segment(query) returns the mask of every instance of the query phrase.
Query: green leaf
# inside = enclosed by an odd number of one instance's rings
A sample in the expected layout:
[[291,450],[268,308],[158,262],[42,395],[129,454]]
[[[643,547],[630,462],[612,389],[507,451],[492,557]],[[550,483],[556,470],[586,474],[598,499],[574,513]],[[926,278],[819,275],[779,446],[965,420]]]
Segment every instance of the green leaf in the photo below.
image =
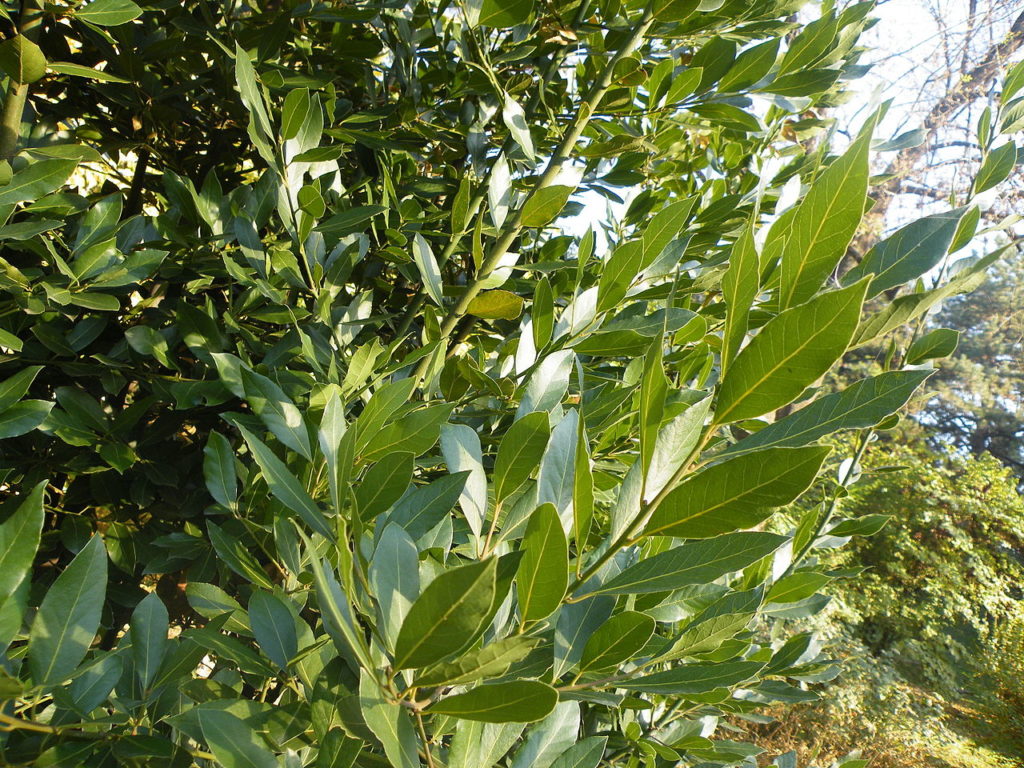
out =
[[390,523],[384,528],[377,543],[368,571],[370,587],[380,607],[384,635],[392,646],[397,638],[401,627],[412,605],[420,594],[419,563],[419,554],[414,541],[400,525]]
[[431,530],[447,516],[461,495],[469,473],[463,472],[444,476],[424,486],[420,486],[402,497],[388,516],[388,520],[394,522],[404,528],[415,541]]
[[516,26],[527,21],[533,12],[534,4],[533,0],[483,0],[480,9],[479,24],[497,28],[506,28]]
[[812,596],[833,579],[825,574],[812,571],[804,571],[788,575],[776,582],[769,591],[765,599],[765,603],[783,603],[796,602]]
[[652,636],[656,625],[655,620],[645,614],[632,611],[624,611],[612,617],[588,639],[579,666],[579,671],[599,670],[616,667],[623,662],[629,660],[645,646]]
[[721,78],[718,88],[719,93],[739,92],[757,83],[768,74],[776,60],[781,42],[778,37],[752,47],[740,54],[726,75]]
[[17,508],[0,526],[0,606],[4,605],[15,592],[28,574],[34,560],[39,545],[44,518],[43,497],[47,482],[41,481],[26,495]]
[[253,410],[266,425],[269,430],[285,445],[299,453],[308,460],[312,460],[312,449],[308,431],[300,410],[296,407],[279,386],[268,378],[243,367],[241,373],[246,398]]
[[497,558],[458,567],[441,573],[426,588],[412,606],[403,623],[396,642],[394,665],[396,669],[418,668],[432,665],[469,647],[487,626],[483,622],[496,596]]
[[850,270],[843,278],[844,284],[849,285],[873,273],[873,277],[868,292],[869,297],[902,285],[924,275],[940,263],[947,253],[967,208],[960,208],[955,210],[924,217],[909,224],[873,247],[857,266]]
[[448,759],[448,768],[492,768],[509,750],[515,744],[526,725],[522,723],[487,724],[468,720],[458,720],[455,724],[455,734],[452,739]]
[[730,592],[704,609],[688,623],[666,651],[662,652],[657,659],[661,662],[717,651],[724,643],[747,629],[764,600],[763,584],[754,589],[737,592]]
[[204,450],[204,475],[206,486],[214,500],[226,507],[230,508],[234,506],[237,496],[237,479],[234,453],[230,443],[223,435],[216,431],[211,431]]
[[289,91],[285,98],[282,110],[281,127],[281,140],[287,140],[294,138],[299,132],[309,113],[311,104],[309,92],[307,88],[296,88]]
[[295,623],[292,613],[282,599],[271,593],[257,590],[253,592],[248,605],[248,613],[253,634],[259,647],[270,660],[280,669],[287,669],[289,660],[298,653],[298,641]]
[[438,265],[431,248],[426,239],[417,232],[413,239],[413,257],[422,279],[424,288],[437,306],[443,307],[443,289],[442,280]]
[[644,359],[644,367],[641,379],[638,415],[639,427],[639,460],[641,465],[641,476],[646,480],[653,458],[656,446],[656,442],[664,415],[665,402],[670,383],[664,371],[663,360],[663,339],[657,336]]
[[384,457],[370,468],[355,488],[356,505],[361,520],[368,522],[388,509],[404,495],[412,479],[414,467],[414,456],[407,452],[395,452]]
[[46,71],[46,62],[45,57],[38,45],[21,34],[17,34],[0,43],[0,69],[15,82],[25,84],[32,83],[43,77]]
[[946,328],[935,328],[914,341],[906,352],[906,365],[917,365],[928,360],[947,357],[955,352],[961,332]]
[[107,582],[107,556],[100,536],[94,535],[51,586],[42,601],[31,626],[28,651],[29,665],[35,685],[48,686],[62,682],[76,669],[85,656],[98,631]]
[[[365,227],[366,223],[376,216],[388,210],[386,207],[378,205],[369,205],[365,206],[358,206],[336,214],[318,225],[315,229],[331,237],[335,238],[362,231]],[[319,150],[315,149],[308,152],[311,153]]]
[[668,494],[654,512],[644,531],[646,535],[668,535],[689,538],[706,538],[757,525],[770,515],[772,509],[792,502],[813,482],[830,448],[813,446],[801,448],[771,448],[733,458],[711,466],[688,479]]
[[43,424],[53,407],[55,403],[38,400],[26,400],[14,404],[0,414],[0,439],[19,436],[33,430]]
[[748,330],[748,316],[759,289],[759,256],[756,250],[752,227],[746,226],[733,247],[729,261],[729,266],[722,280],[722,290],[726,305],[726,318],[723,336],[721,357],[723,373],[726,371],[739,350]]
[[78,165],[78,160],[56,159],[45,159],[32,161],[27,167],[15,173],[10,182],[0,188],[0,206],[12,205],[27,201],[35,201],[61,187]]
[[359,684],[359,706],[366,724],[381,743],[389,761],[394,768],[419,768],[420,763],[417,751],[418,742],[410,716],[399,703],[385,699],[375,681],[363,669]]
[[561,701],[545,719],[531,727],[525,740],[516,752],[509,764],[510,768],[549,768],[557,756],[574,744],[577,740],[580,722],[580,708],[578,703],[573,701]]
[[597,768],[604,754],[608,740],[607,736],[591,736],[582,739],[560,754],[551,765],[551,768]]
[[544,227],[557,219],[574,190],[573,186],[555,186],[540,188],[530,195],[523,207],[521,222],[523,226],[537,228]]
[[1024,86],[1024,62],[1019,62],[1009,67],[1004,78],[1002,91],[1000,95],[1000,105],[1004,105],[1010,101]]
[[883,514],[871,514],[843,521],[838,524],[828,531],[828,535],[838,537],[861,536],[872,536],[879,532],[888,522],[892,516]]
[[129,22],[139,17],[142,13],[142,9],[130,0],[92,0],[86,5],[78,9],[74,17],[99,26],[115,26]]
[[493,723],[514,722],[536,722],[551,713],[558,701],[558,695],[554,688],[539,681],[522,680],[502,683],[480,685],[465,693],[444,698],[431,705],[428,711],[434,714],[443,714],[459,718]]
[[225,768],[278,768],[277,759],[265,746],[257,731],[244,721],[230,712],[206,707],[197,707],[194,712],[201,728],[203,737],[219,763]]
[[687,695],[707,693],[719,688],[733,686],[751,679],[765,666],[762,662],[750,661],[735,661],[723,663],[689,664],[680,666],[667,671],[616,682],[616,686],[630,690],[654,694],[669,695]]
[[832,162],[817,178],[789,221],[789,234],[782,251],[779,295],[780,307],[785,310],[805,302],[817,293],[826,279],[833,271],[846,250],[861,220],[864,210],[869,176],[868,159],[871,135],[879,116],[876,112],[866,123],[858,137],[844,155]]
[[132,81],[114,75],[104,71],[68,62],[51,62],[46,65],[50,71],[61,74],[98,80],[103,82],[107,82],[128,84]]
[[340,511],[342,506],[342,488],[347,486],[347,480],[351,471],[355,439],[355,431],[349,433],[344,416],[344,403],[336,390],[326,403],[317,436],[319,447],[325,459],[331,500],[335,509]]
[[505,290],[492,290],[480,292],[470,303],[467,308],[467,313],[483,319],[515,319],[522,313],[524,301],[520,296]]
[[821,295],[807,303],[785,311],[767,323],[748,345],[737,356],[720,385],[715,421],[720,424],[756,417],[790,403],[839,359],[846,350],[857,327],[868,283],[866,279],[846,288]]
[[244,427],[238,426],[239,430],[245,440],[265,479],[272,494],[287,507],[294,512],[313,530],[331,541],[334,537],[334,532],[319,508],[279,458],[261,441]]
[[[387,454],[397,450],[408,451],[417,456],[429,450],[439,439],[441,425],[446,422],[454,406],[450,404],[442,404],[416,410],[374,434],[367,435],[369,442],[361,457],[366,461],[374,461]],[[362,428],[359,433],[361,438],[365,434]]]
[[444,685],[462,685],[474,682],[487,677],[496,677],[505,673],[510,665],[525,658],[538,643],[538,639],[519,634],[493,642],[466,653],[449,662],[430,667],[416,677],[415,686],[432,687]]
[[809,444],[820,438],[841,430],[870,428],[887,416],[899,410],[930,375],[932,371],[891,371],[855,383],[840,392],[821,397],[726,449],[722,455],[735,455],[772,447],[796,447]]
[[974,195],[979,194],[997,185],[1005,180],[1016,165],[1018,152],[1014,142],[1010,141],[1003,145],[990,151],[983,161],[974,183]]
[[643,266],[644,249],[642,241],[634,240],[620,244],[613,252],[601,269],[598,288],[597,311],[604,311],[618,305],[623,299]]
[[132,614],[130,625],[130,638],[135,671],[142,689],[146,691],[154,678],[163,660],[167,644],[169,624],[169,618],[167,608],[156,593],[150,593],[138,603]]
[[554,612],[559,606],[568,586],[568,545],[559,515],[553,504],[547,503],[538,507],[530,518],[522,544],[524,554],[520,562],[517,580],[517,595],[522,621],[539,621]]
[[[528,163],[535,163],[534,147],[530,131],[523,108],[507,92],[504,96],[502,116],[503,120],[513,139],[522,151]],[[526,211],[524,207],[524,224],[526,216]],[[525,226],[534,226],[529,223]]]
[[212,545],[219,558],[233,571],[249,581],[266,589],[273,589],[273,585],[253,555],[244,547],[238,539],[230,535],[219,526],[211,522],[207,522],[207,531]]
[[546,412],[531,412],[513,422],[502,438],[495,461],[493,474],[495,503],[499,504],[523,485],[532,473],[539,465],[550,435],[549,417]]
[[593,591],[597,594],[642,594],[675,590],[688,585],[710,583],[724,575],[744,568],[773,553],[786,541],[786,537],[764,532],[738,532],[703,540],[688,542],[638,562]]
[[487,481],[482,462],[482,451],[479,436],[473,429],[465,425],[454,425],[446,424],[441,426],[440,443],[442,454],[452,474],[467,473],[459,499],[459,504],[469,525],[475,536],[480,536],[487,510]]

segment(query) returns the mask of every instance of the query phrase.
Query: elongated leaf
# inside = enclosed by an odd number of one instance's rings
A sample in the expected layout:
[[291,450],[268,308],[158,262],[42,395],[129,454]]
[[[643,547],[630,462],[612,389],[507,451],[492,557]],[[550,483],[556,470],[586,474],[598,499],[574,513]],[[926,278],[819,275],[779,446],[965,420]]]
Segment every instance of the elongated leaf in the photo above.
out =
[[257,731],[237,716],[225,710],[200,707],[194,711],[200,725],[203,736],[217,760],[225,768],[277,768],[278,764],[272,752],[267,749]]
[[398,669],[415,668],[431,665],[457,653],[472,644],[486,627],[484,621],[496,596],[497,558],[448,570],[438,576],[430,583],[412,606],[403,623],[396,641],[394,667]]
[[868,159],[871,136],[878,118],[877,112],[867,121],[860,134],[843,156],[834,161],[821,173],[797,208],[790,222],[790,233],[783,250],[781,264],[780,307],[786,309],[801,304],[817,293],[844,253],[860,222],[864,211],[869,172]]
[[383,618],[382,624],[385,635],[393,645],[398,635],[399,630],[413,603],[419,595],[420,588],[419,573],[419,554],[413,540],[405,530],[392,522],[386,526],[377,543],[369,569],[369,579],[371,587],[380,607]]
[[352,462],[352,454],[354,450],[355,432],[349,433],[344,416],[344,404],[337,392],[334,392],[328,401],[323,414],[317,436],[320,449],[324,456],[327,467],[328,480],[332,503],[335,509],[341,511],[341,487],[347,484],[345,480],[348,476]]
[[295,621],[291,612],[281,598],[266,591],[254,591],[249,601],[248,612],[253,634],[261,650],[279,669],[287,669],[289,661],[298,653],[298,640]]
[[487,481],[482,462],[482,454],[479,435],[471,428],[464,425],[442,425],[440,433],[440,444],[443,456],[452,473],[466,473],[466,479],[459,497],[459,504],[474,535],[480,536],[487,509]]
[[219,559],[233,571],[250,582],[267,589],[273,589],[273,584],[262,569],[255,558],[241,543],[237,538],[224,531],[221,527],[211,522],[207,522],[207,531],[212,545]]
[[727,369],[737,353],[748,329],[748,314],[759,289],[759,257],[755,246],[752,227],[746,227],[736,242],[730,255],[729,266],[722,280],[723,296],[726,302],[726,319],[723,334],[723,347],[721,355],[723,371]]
[[479,16],[479,23],[486,26],[502,28],[515,26],[524,23],[533,11],[534,0],[482,0]]
[[550,434],[549,417],[546,412],[533,412],[525,415],[511,425],[502,438],[494,464],[494,493],[496,503],[500,503],[523,485],[537,466],[538,467]]
[[522,635],[516,635],[485,645],[481,648],[466,653],[450,662],[440,664],[425,670],[416,678],[415,685],[420,686],[461,685],[474,682],[487,677],[496,677],[504,673],[510,665],[524,658],[538,644],[539,640]]
[[525,554],[520,562],[517,580],[517,595],[522,621],[537,621],[546,617],[556,610],[565,594],[568,583],[568,543],[558,513],[552,504],[546,503],[539,506],[530,518],[522,544]]
[[288,447],[296,451],[308,460],[312,458],[312,451],[308,431],[300,411],[277,384],[268,378],[243,367],[241,373],[246,396],[253,410],[263,421],[271,432]]
[[667,246],[682,232],[698,199],[690,197],[670,204],[653,216],[644,228],[641,239],[642,247],[642,254],[640,260],[641,269],[645,269],[653,263]]
[[570,186],[563,186],[557,185],[540,189],[533,193],[524,203],[521,221],[523,226],[538,228],[547,226],[558,218],[575,188]]
[[75,12],[75,17],[100,26],[116,26],[133,20],[142,14],[142,9],[136,4],[130,0],[93,0]]
[[78,160],[54,159],[35,160],[25,168],[15,173],[10,182],[0,188],[0,206],[12,205],[23,202],[38,199],[54,191],[63,185],[77,166]]
[[49,62],[46,67],[51,71],[60,74],[80,77],[98,80],[104,82],[109,82],[125,84],[130,83],[131,81],[104,71],[81,65],[68,62]]
[[442,519],[446,517],[459,498],[468,475],[464,473],[444,476],[425,486],[421,486],[404,496],[395,506],[389,516],[389,520],[396,523],[405,529],[414,540],[418,539],[436,526]]
[[906,354],[906,365],[916,365],[928,360],[947,357],[953,353],[957,348],[960,335],[959,331],[945,328],[936,328],[923,335],[912,343]]
[[550,411],[561,402],[568,388],[570,374],[575,356],[573,350],[559,350],[546,356],[531,375],[516,415],[517,420],[528,414],[537,411],[545,412]]
[[982,164],[974,183],[974,193],[978,194],[992,188],[1001,183],[1007,178],[1017,162],[1018,151],[1016,145],[1011,141],[991,151],[987,156]]
[[801,448],[772,448],[741,456],[716,464],[693,476],[667,495],[654,512],[645,530],[646,535],[669,535],[690,538],[705,538],[756,525],[768,517],[772,509],[792,502],[811,485],[830,448],[813,446]]
[[735,661],[733,662],[683,665],[670,670],[623,681],[617,682],[616,686],[636,691],[658,694],[672,694],[679,695],[707,693],[717,688],[733,686],[750,679],[765,666],[762,662],[750,661]]
[[459,718],[493,723],[512,722],[536,722],[551,713],[558,701],[558,694],[552,687],[541,682],[530,680],[523,680],[503,683],[480,685],[465,693],[444,698],[432,705],[429,711],[435,714],[444,714]]
[[785,311],[769,322],[739,354],[728,371],[720,387],[715,421],[720,424],[759,416],[789,403],[835,363],[845,351],[857,327],[864,298],[868,285],[866,279],[844,289],[824,294],[807,303]]
[[437,262],[429,244],[421,234],[415,233],[413,240],[413,257],[420,274],[425,289],[432,300],[439,306],[443,306],[443,289],[441,276]]
[[550,768],[596,768],[604,754],[607,743],[608,737],[604,736],[591,736],[581,740],[560,754],[552,764]]
[[675,590],[688,585],[709,583],[728,573],[743,569],[775,551],[785,542],[786,537],[764,532],[738,532],[703,540],[688,542],[638,562],[593,591],[598,594],[640,594]]
[[107,556],[100,537],[94,535],[56,580],[47,592],[32,623],[28,649],[29,663],[34,682],[38,685],[50,685],[61,682],[74,671],[85,656],[98,630],[107,581]]
[[46,71],[46,60],[42,51],[36,43],[30,40],[24,34],[16,34],[0,43],[0,69],[10,77],[14,82],[27,84],[35,82],[44,76]]
[[24,397],[35,378],[42,369],[42,366],[28,366],[0,383],[0,412],[5,411]]
[[167,645],[169,624],[168,610],[158,595],[150,592],[134,609],[130,623],[130,632],[132,653],[136,675],[143,690],[147,689],[159,669],[164,657]]
[[639,410],[639,431],[641,472],[645,481],[655,452],[656,442],[664,415],[664,406],[669,383],[663,367],[663,341],[657,337],[645,357],[643,374],[641,378]]
[[311,529],[329,539],[333,540],[334,533],[321,511],[280,459],[261,441],[254,435],[243,427],[239,426],[240,431],[261,470],[272,494],[287,507],[298,515]]
[[795,447],[809,444],[822,437],[844,429],[863,429],[874,425],[903,406],[926,379],[931,375],[932,371],[893,371],[859,381],[841,391],[818,399],[780,420],[767,426],[725,450],[722,455],[735,455],[772,447]]
[[597,670],[614,667],[627,660],[640,651],[650,639],[653,634],[656,624],[654,619],[642,613],[631,611],[624,611],[614,616],[593,634],[587,642],[580,663],[580,671]]
[[414,456],[407,452],[395,452],[384,457],[370,468],[355,489],[355,496],[360,518],[367,523],[377,515],[385,511],[403,496],[411,481],[414,467]]
[[687,460],[691,452],[696,447],[709,412],[712,400],[710,397],[704,397],[677,416],[664,426],[658,436],[650,468],[647,474],[644,491],[646,501],[653,499],[666,485]]
[[560,754],[576,742],[580,721],[580,708],[578,702],[568,701],[561,701],[545,719],[531,727],[526,739],[514,755],[509,768],[548,768]]
[[947,253],[967,208],[960,208],[955,210],[920,218],[902,228],[872,248],[859,264],[844,276],[844,284],[850,284],[874,273],[868,292],[869,297],[902,285],[925,274],[939,264]]
[[659,661],[667,661],[717,650],[722,644],[747,628],[764,600],[764,587],[760,585],[754,589],[728,593],[707,607],[690,620],[668,650],[659,654]]
[[467,313],[484,319],[515,319],[521,315],[524,304],[523,298],[506,290],[491,290],[482,292],[473,299],[467,308]]
[[237,479],[234,454],[229,441],[217,431],[211,431],[206,445],[204,449],[204,476],[207,488],[215,501],[229,508],[233,506],[237,497]]
[[508,752],[518,739],[526,725],[522,723],[509,723],[493,724],[467,720],[458,720],[455,727],[455,734],[452,740],[448,761],[448,768],[490,768]]
[[[505,93],[502,114],[502,118],[512,137],[519,146],[528,162],[531,163],[535,162],[534,146],[523,108],[509,95]],[[524,217],[527,212],[524,208]],[[533,226],[531,223],[525,226]]]
[[28,574],[35,557],[39,545],[44,517],[43,496],[47,483],[43,481],[35,485],[16,509],[0,526],[0,607],[4,604],[15,592]]
[[571,533],[573,525],[572,499],[573,501],[576,443],[578,436],[578,411],[569,409],[552,432],[539,467],[537,483],[537,500],[538,504],[549,503],[554,505],[566,534]]
[[419,768],[420,764],[417,752],[417,740],[411,718],[402,707],[396,702],[386,700],[377,685],[364,670],[360,677],[359,690],[359,702],[361,711],[366,724],[383,746],[389,762],[395,768]]

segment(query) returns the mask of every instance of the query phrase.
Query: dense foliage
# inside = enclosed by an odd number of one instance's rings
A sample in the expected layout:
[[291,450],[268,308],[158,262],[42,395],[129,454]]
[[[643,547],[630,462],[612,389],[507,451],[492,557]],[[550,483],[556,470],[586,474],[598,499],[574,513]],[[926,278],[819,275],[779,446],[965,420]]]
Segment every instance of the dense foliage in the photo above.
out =
[[[0,44],[0,65],[8,80],[0,137],[0,457],[7,503],[0,514],[0,759],[12,765],[505,766],[739,765],[759,751],[718,727],[725,716],[756,719],[763,704],[806,699],[808,686],[836,674],[808,633],[792,633],[786,622],[820,610],[818,590],[831,578],[815,550],[879,528],[879,518],[846,519],[840,502],[857,466],[817,442],[841,430],[869,430],[898,410],[929,376],[924,362],[952,351],[948,334],[930,333],[893,352],[879,374],[816,398],[818,381],[851,348],[866,345],[921,317],[942,299],[973,288],[1001,252],[954,262],[940,286],[907,285],[973,237],[977,219],[963,208],[916,222],[872,249],[849,275],[834,274],[865,210],[871,140],[879,110],[836,156],[818,111],[841,100],[843,82],[859,73],[857,39],[872,4],[824,5],[820,18],[800,26],[797,0],[657,0],[653,2],[156,3],[144,11],[129,0],[7,9],[13,32]],[[1002,179],[1017,159],[1000,130],[1013,131],[1024,74],[1012,73],[1004,90],[1006,114],[991,117],[976,192]],[[600,200],[614,203],[611,222],[578,238],[558,226]],[[797,525],[779,534],[760,529],[823,476]]]

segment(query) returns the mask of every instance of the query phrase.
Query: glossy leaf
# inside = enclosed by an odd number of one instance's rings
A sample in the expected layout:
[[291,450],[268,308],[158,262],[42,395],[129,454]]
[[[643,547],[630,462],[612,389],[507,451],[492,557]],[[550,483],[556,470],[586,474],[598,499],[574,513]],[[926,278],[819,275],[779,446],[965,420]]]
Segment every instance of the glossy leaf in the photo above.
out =
[[705,538],[757,525],[769,516],[774,508],[790,503],[808,488],[815,478],[830,449],[826,447],[772,448],[730,459],[714,465],[691,477],[666,496],[663,502],[656,508],[644,530],[647,535],[669,535],[687,538]]
[[715,420],[720,424],[759,416],[790,402],[827,370],[846,350],[856,329],[868,283],[864,280],[844,289],[824,294],[803,305],[785,311],[765,325],[736,358],[720,386]]
[[517,580],[517,596],[521,617],[524,622],[541,620],[555,611],[565,594],[568,583],[568,542],[556,509],[551,503],[545,503],[538,507],[530,518],[522,544],[524,555],[519,565]]
[[61,682],[73,672],[85,656],[99,628],[107,581],[107,556],[100,537],[94,535],[56,580],[47,592],[32,623],[29,639],[28,656],[33,679],[37,685],[53,685]]
[[494,492],[496,503],[499,503],[520,488],[538,466],[550,435],[549,418],[546,412],[534,412],[525,415],[511,425],[501,441],[494,464]]
[[429,711],[435,714],[444,714],[459,718],[495,723],[510,722],[536,722],[551,713],[558,701],[558,693],[551,687],[539,681],[524,680],[488,685],[480,685],[465,693],[443,698],[431,706]]

